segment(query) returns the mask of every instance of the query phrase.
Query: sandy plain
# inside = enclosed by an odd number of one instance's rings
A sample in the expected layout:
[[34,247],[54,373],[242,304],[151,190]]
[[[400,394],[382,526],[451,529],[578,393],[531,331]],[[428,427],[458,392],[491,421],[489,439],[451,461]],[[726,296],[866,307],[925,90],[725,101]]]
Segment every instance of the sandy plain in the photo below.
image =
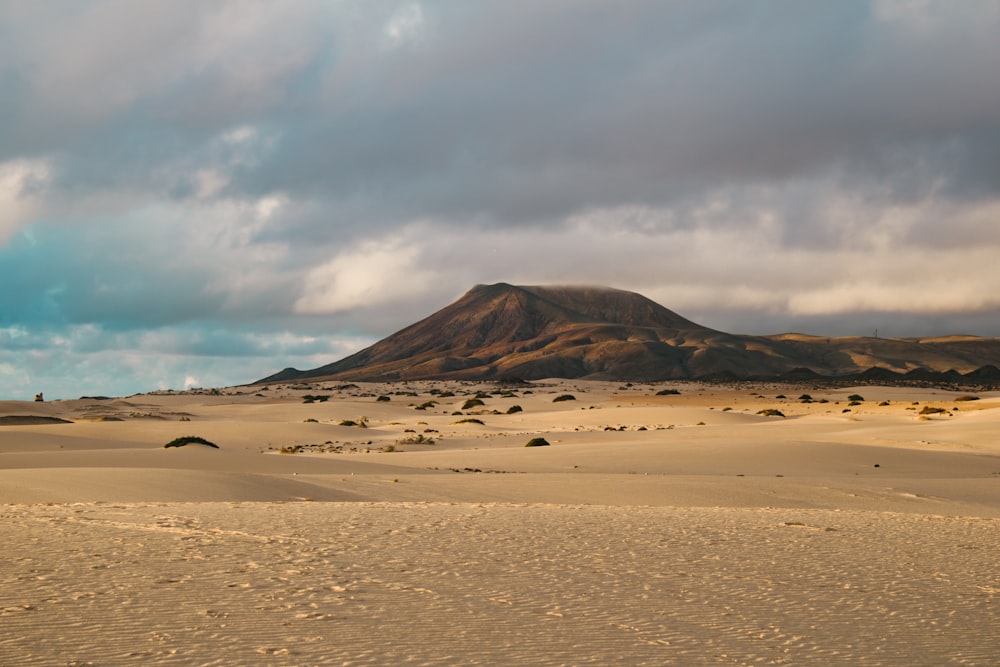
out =
[[[769,385],[631,384],[550,380],[527,387],[438,382],[277,385],[33,403],[0,400],[0,563],[0,665],[240,664],[311,665],[855,664],[884,665],[1000,664],[1000,394],[879,386],[845,388]],[[164,447],[171,439],[198,435],[220,446]],[[523,446],[540,435],[550,447]]]

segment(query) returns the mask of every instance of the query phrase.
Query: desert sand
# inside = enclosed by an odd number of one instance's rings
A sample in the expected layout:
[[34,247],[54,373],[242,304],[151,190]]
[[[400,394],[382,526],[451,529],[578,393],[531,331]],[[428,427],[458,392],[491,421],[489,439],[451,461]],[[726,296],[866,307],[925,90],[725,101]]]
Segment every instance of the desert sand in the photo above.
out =
[[[635,384],[550,380],[522,386],[451,382],[286,384],[33,403],[0,400],[0,506],[4,549],[0,574],[0,665],[241,664],[306,665],[852,664],[879,665],[1000,664],[1000,438],[1000,393],[875,386],[844,388],[779,385]],[[218,445],[163,446],[181,436],[199,436]],[[524,447],[534,437],[543,437],[550,446]]]

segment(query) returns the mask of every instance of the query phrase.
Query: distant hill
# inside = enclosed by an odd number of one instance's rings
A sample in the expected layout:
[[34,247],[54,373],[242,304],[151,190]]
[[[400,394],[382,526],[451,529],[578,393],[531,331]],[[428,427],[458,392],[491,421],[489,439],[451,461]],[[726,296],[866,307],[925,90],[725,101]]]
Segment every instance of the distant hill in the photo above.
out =
[[800,378],[869,374],[871,380],[968,378],[977,382],[1000,382],[1000,339],[960,336],[924,339],[894,339],[859,337],[830,338],[793,334],[762,336],[735,335],[713,330],[686,319],[637,293],[603,287],[557,286],[518,286],[502,283],[476,286],[452,304],[370,346],[339,361],[311,370],[286,369],[256,382],[332,380],[374,381],[436,379],[568,378],[645,381],[676,379]]

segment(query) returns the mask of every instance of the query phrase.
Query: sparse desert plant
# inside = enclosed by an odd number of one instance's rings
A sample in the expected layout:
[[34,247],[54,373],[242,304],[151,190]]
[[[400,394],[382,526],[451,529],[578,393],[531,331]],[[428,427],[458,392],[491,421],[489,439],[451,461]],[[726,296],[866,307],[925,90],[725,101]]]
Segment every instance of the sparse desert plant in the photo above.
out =
[[376,398],[376,402],[387,402],[392,401],[390,397],[386,395],[381,395]]
[[571,394],[562,394],[554,398],[552,402],[558,402],[571,401],[576,400],[575,396]]
[[545,439],[541,437],[535,437],[530,440],[526,443],[525,447],[531,447],[550,446],[550,443]]
[[780,410],[776,409],[764,409],[757,412],[758,415],[767,416],[771,416],[780,417],[784,418],[785,416]]
[[479,419],[475,418],[463,418],[452,423],[454,424],[473,423],[483,425],[485,425],[483,421]]
[[676,389],[664,389],[659,391],[654,394],[658,396],[671,395],[679,395],[680,391]]
[[803,394],[799,396],[798,400],[802,401],[803,402],[811,402],[814,400],[812,396],[808,394]]
[[303,420],[304,423],[318,423],[318,420],[314,418],[308,418]]
[[417,434],[400,439],[396,443],[402,445],[415,444],[422,444],[431,445],[435,443],[435,440],[422,434]]
[[980,397],[975,395],[964,395],[955,398],[955,402],[960,402],[975,401],[980,400]]
[[415,407],[416,410],[424,410],[437,406],[437,401],[429,400]]
[[468,399],[464,402],[461,409],[466,410],[476,407],[480,406],[484,406],[484,402],[479,398],[477,397]]
[[786,395],[782,394],[779,394],[774,397],[777,399],[785,399],[787,398]]
[[200,444],[219,449],[218,445],[198,436],[184,436],[175,439],[164,445],[164,448],[168,448],[181,447],[190,444]]
[[511,405],[506,412],[506,414],[511,414],[523,411],[522,407],[519,405]]
[[191,420],[189,416],[184,415],[179,418],[179,421],[184,422],[190,422]]
[[733,407],[727,406],[723,408],[722,411],[723,412],[731,411]]
[[948,412],[946,409],[939,407],[935,407],[926,405],[917,414],[921,415],[940,414]]
[[307,403],[320,402],[326,402],[331,397],[328,395],[314,395],[308,394],[303,396],[303,402],[309,404]]
[[853,394],[847,397],[847,401],[852,401],[861,402],[865,401],[864,397],[858,394]]
[[339,421],[337,425],[342,426],[352,427],[367,428],[366,418],[363,417],[357,420],[345,419]]
[[861,402],[852,400],[852,401],[848,403],[848,407],[854,407],[862,404],[861,403]]

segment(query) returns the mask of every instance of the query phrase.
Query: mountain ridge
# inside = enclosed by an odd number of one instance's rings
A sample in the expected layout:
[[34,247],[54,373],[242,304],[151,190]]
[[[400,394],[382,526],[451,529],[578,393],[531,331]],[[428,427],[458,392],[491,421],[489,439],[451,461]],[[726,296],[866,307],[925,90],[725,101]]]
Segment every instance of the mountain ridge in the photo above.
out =
[[313,380],[387,381],[429,379],[540,379],[550,377],[647,381],[675,379],[777,377],[804,369],[821,377],[858,374],[876,366],[901,377],[914,371],[970,373],[987,366],[1000,366],[1000,340],[963,336],[899,339],[856,337],[835,338],[791,333],[757,336],[725,333],[700,325],[637,293],[601,286],[520,286],[500,283],[474,286],[456,301],[366,348],[333,363],[303,372],[291,367],[253,383]]

